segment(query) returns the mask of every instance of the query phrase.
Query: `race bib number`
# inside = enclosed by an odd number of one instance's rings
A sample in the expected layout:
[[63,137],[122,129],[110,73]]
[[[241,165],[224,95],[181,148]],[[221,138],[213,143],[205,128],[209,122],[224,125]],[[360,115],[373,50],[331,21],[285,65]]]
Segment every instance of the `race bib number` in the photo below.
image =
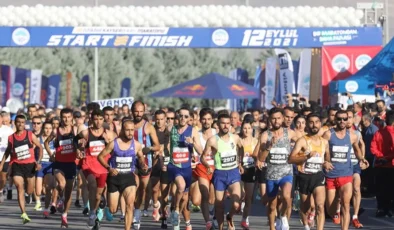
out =
[[15,148],[15,152],[16,154],[17,160],[22,160],[30,158],[30,153],[28,144],[26,144]]
[[270,163],[274,165],[278,165],[287,164],[288,156],[289,154],[286,148],[272,148],[270,152]]
[[131,168],[133,160],[132,157],[116,157],[116,170],[120,173],[124,173],[131,172]]
[[341,163],[346,163],[347,161],[347,156],[349,149],[349,147],[345,146],[333,146],[332,151],[332,162]]
[[243,166],[246,168],[250,168],[254,166],[254,161],[253,157],[251,157],[249,153],[245,153],[245,156],[243,158]]
[[44,147],[43,149],[43,154],[42,161],[45,162],[49,162],[50,158],[48,153]]
[[188,162],[190,158],[190,154],[188,148],[182,148],[176,147],[173,149],[173,153],[172,155],[173,161],[175,164],[179,164],[186,163]]
[[312,173],[312,174],[322,171],[322,164],[318,163],[314,163],[307,162],[305,163],[305,167],[304,171],[307,173]]
[[232,152],[227,152],[229,153],[224,152],[226,153],[221,153],[221,162],[222,168],[229,168],[236,167],[237,165],[236,158],[236,153]]
[[59,141],[59,145],[61,149],[60,154],[70,154],[74,152],[73,139],[67,139],[65,140],[61,140]]
[[89,142],[89,146],[90,154],[93,156],[98,156],[105,147],[105,141],[103,140],[95,140],[97,141],[93,141]]

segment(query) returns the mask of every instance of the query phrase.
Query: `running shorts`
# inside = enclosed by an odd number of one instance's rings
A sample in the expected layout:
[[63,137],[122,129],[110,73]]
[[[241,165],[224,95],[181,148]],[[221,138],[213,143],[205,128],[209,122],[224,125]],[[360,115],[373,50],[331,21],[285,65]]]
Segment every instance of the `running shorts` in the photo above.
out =
[[9,172],[8,171],[9,166],[9,162],[5,162],[3,166],[2,172],[5,173]]
[[163,184],[169,184],[168,173],[168,171],[161,171],[160,176],[160,183]]
[[266,174],[267,168],[266,167],[262,168],[260,171],[260,169],[256,169],[256,174],[255,172],[256,177],[256,181],[260,184],[265,184],[267,180],[266,179]]
[[254,183],[256,179],[256,171],[255,167],[250,167],[252,168],[244,168],[244,172],[241,176],[241,180],[245,183]]
[[267,180],[266,183],[266,192],[268,197],[273,197],[277,196],[279,189],[279,187],[282,187],[287,183],[293,184],[293,175],[287,175],[278,180]]
[[41,164],[42,168],[38,171],[36,173],[36,177],[41,177],[41,178],[48,174],[52,174],[52,162],[41,162]]
[[123,191],[127,188],[131,186],[136,186],[136,181],[135,174],[133,173],[129,173],[125,174],[119,174],[115,176],[112,176],[108,175],[107,180],[107,189],[109,193],[114,193],[116,192],[123,193]]
[[[207,169],[204,165],[200,163],[201,164],[197,164],[195,169],[193,171],[193,176],[197,181],[198,179],[199,178],[203,178],[210,182],[212,181],[213,173],[209,174],[208,175]],[[214,172],[215,168],[214,166],[209,166],[211,167],[211,171]]]
[[215,169],[214,173],[213,174],[213,184],[216,191],[225,191],[229,186],[233,184],[241,181],[241,177],[238,166],[237,168],[229,170],[221,170]]
[[169,163],[167,167],[168,177],[169,183],[170,183],[174,182],[176,177],[181,176],[185,181],[186,186],[185,187],[185,192],[188,191],[192,182],[192,169],[191,167],[185,168],[181,168],[177,167],[170,163]]
[[348,183],[352,183],[353,179],[353,176],[343,176],[345,177],[331,178],[326,178],[326,188],[329,190],[335,189],[339,189],[340,188]]
[[56,171],[60,171],[63,173],[66,180],[72,180],[75,178],[76,174],[76,166],[75,162],[56,162],[52,163],[52,172],[54,176],[56,172]]
[[20,164],[16,163],[12,163],[11,166],[11,175],[12,177],[16,176],[20,176],[24,178],[31,178],[35,176],[36,170],[36,163]]
[[353,165],[353,174],[357,174],[361,175],[361,171],[362,171],[359,163],[355,164],[357,165]]
[[88,169],[84,170],[83,169],[83,173],[86,179],[87,179],[89,175],[93,175],[95,177],[97,185],[97,188],[104,188],[106,183],[108,174],[107,173],[99,174],[95,173]]
[[298,177],[297,182],[298,180],[299,191],[301,194],[308,195],[312,194],[315,189],[320,186],[325,186],[325,176],[323,172],[319,172],[315,174],[307,174],[299,173],[297,177]]

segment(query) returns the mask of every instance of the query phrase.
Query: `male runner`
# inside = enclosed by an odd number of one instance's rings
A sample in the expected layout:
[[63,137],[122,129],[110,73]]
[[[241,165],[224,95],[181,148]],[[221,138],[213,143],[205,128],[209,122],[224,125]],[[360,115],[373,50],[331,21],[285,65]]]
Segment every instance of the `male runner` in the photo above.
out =
[[[133,120],[135,126],[134,133],[134,137],[137,141],[143,145],[143,151],[145,158],[145,162],[148,166],[148,171],[142,170],[138,171],[139,180],[139,184],[137,194],[134,217],[135,220],[133,224],[135,228],[139,229],[140,223],[141,214],[140,209],[142,204],[145,200],[147,188],[149,181],[153,165],[156,165],[158,161],[152,153],[160,150],[160,146],[155,129],[150,123],[143,119],[145,112],[145,104],[141,101],[135,101],[132,106],[132,110]],[[138,161],[135,167],[139,168]]]
[[[32,128],[30,129],[34,135],[38,138],[41,136],[42,124],[41,118],[39,116],[35,116],[31,118],[31,124],[30,124]],[[37,195],[37,193],[33,193],[33,195],[29,196],[26,193],[25,195],[25,199],[27,204],[29,204],[34,200],[36,204],[34,209],[37,211],[41,211],[42,210],[41,205],[40,196]],[[34,186],[37,186],[37,182],[39,182],[41,184],[40,190],[42,189],[42,177],[37,180],[37,177],[36,180],[36,185]],[[38,157],[38,154],[36,154],[36,157]],[[35,148],[34,148],[35,150],[37,149]]]
[[[365,164],[365,167],[368,167],[368,161],[363,157],[358,145],[358,140],[357,135],[346,130],[346,124],[348,120],[348,115],[346,111],[340,110],[335,114],[336,127],[329,130],[324,133],[322,137],[329,141],[330,155],[326,154],[326,161],[331,162],[333,166],[332,170],[326,172],[326,190],[327,195],[326,202],[328,213],[335,218],[335,216],[340,217],[341,229],[346,230],[349,228],[350,216],[350,202],[352,194],[353,169],[350,156],[351,147],[353,147],[355,153],[361,164]],[[340,210],[337,210],[337,202],[334,203],[337,191],[339,193],[339,197],[341,204],[341,211],[342,215],[340,215]]]
[[[352,223],[355,228],[358,229],[363,227],[363,225],[359,222],[358,217],[360,209],[361,199],[361,170],[365,168],[361,168],[360,163],[356,157],[356,156],[352,147],[351,149],[351,160],[353,167],[353,195],[352,199],[354,211],[354,215],[352,217]],[[349,132],[357,135],[357,142],[361,151],[363,158],[365,158],[365,145],[361,135],[360,131],[356,130],[354,130],[354,123],[355,113],[352,111],[347,111],[348,117],[348,122],[346,123],[346,127]]]
[[[120,196],[124,197],[126,204],[125,222],[124,229],[129,230],[131,229],[133,218],[134,205],[136,190],[136,175],[134,174],[136,157],[138,157],[139,164],[142,170],[146,171],[148,169],[145,163],[144,156],[142,152],[142,144],[135,140],[134,139],[134,124],[132,120],[123,119],[122,128],[119,137],[109,143],[100,153],[97,158],[101,165],[108,170],[107,184],[108,194],[108,205],[111,213],[115,213],[117,212]],[[109,155],[111,159],[107,160]]]
[[[71,203],[71,195],[76,174],[76,166],[75,161],[77,157],[81,159],[81,153],[77,150],[74,139],[75,137],[73,130],[73,111],[68,108],[63,108],[60,113],[62,121],[60,127],[55,130],[52,135],[45,140],[45,148],[50,157],[53,162],[52,167],[54,176],[57,183],[57,188],[60,198],[58,201],[58,211],[63,212],[61,218],[61,227],[68,227],[67,216]],[[53,140],[56,149],[56,153],[52,155],[49,143]]]
[[291,141],[296,141],[297,138],[295,132],[287,128],[283,128],[284,112],[281,108],[274,107],[269,112],[269,121],[272,127],[261,135],[260,146],[259,161],[266,162],[267,164],[266,183],[266,187],[268,199],[268,217],[270,228],[271,230],[275,230],[275,219],[278,200],[277,197],[280,187],[282,192],[281,201],[282,199],[282,205],[278,214],[276,224],[277,227],[282,226],[283,229],[289,229],[288,219],[290,219],[291,211],[291,196],[293,177],[293,166],[287,162],[291,149]]
[[170,107],[166,113],[167,121],[167,126],[169,131],[171,131],[173,126],[174,126],[175,121],[176,117],[176,115],[174,109],[171,108]]
[[114,109],[110,106],[107,106],[103,108],[104,116],[104,121],[109,125],[109,129],[118,135],[120,135],[119,134],[121,127],[115,124],[114,119],[115,113]]
[[[7,147],[8,141],[8,137],[14,133],[13,129],[9,126],[3,125],[3,117],[1,114],[0,119],[0,159],[2,159],[5,153],[5,151]],[[8,157],[5,161],[5,162],[1,171],[0,172],[0,203],[4,202],[3,188],[5,190],[5,186],[8,180],[7,179],[7,173],[8,171],[10,158]],[[10,193],[9,190],[8,193]]]
[[325,154],[329,154],[329,146],[327,141],[318,135],[321,125],[321,121],[319,115],[315,114],[308,114],[307,121],[308,134],[298,140],[289,157],[288,162],[292,164],[297,164],[299,173],[298,175],[299,191],[301,195],[301,207],[300,211],[305,230],[310,230],[310,226],[308,224],[308,217],[311,204],[311,195],[313,198],[317,212],[317,230],[324,230],[325,216],[324,210],[325,194],[325,176],[323,170],[323,165],[327,172],[328,171],[333,168],[330,162],[324,162]]
[[[215,190],[215,215],[217,219],[220,230],[223,230],[224,220],[224,200],[226,190],[229,192],[232,199],[232,204],[230,212],[226,216],[228,229],[235,229],[233,221],[233,217],[240,206],[241,186],[240,188],[241,175],[243,172],[243,168],[240,161],[242,155],[241,151],[243,151],[239,136],[235,134],[230,134],[231,124],[229,114],[223,113],[218,116],[219,129],[219,133],[209,138],[207,142],[201,158],[201,162],[206,169],[208,174],[213,174],[213,182]],[[208,163],[207,158],[212,152],[213,154],[215,169],[212,173],[212,166]]]
[[176,188],[175,199],[173,199],[173,208],[171,216],[173,226],[179,228],[179,215],[180,211],[183,211],[184,218],[187,230],[191,230],[190,217],[190,212],[188,209],[188,201],[189,195],[188,190],[191,184],[192,174],[191,161],[194,147],[198,154],[202,152],[199,138],[197,130],[187,124],[190,119],[191,113],[189,109],[184,107],[179,110],[178,115],[180,119],[179,124],[173,126],[170,136],[170,161],[167,167],[169,183],[174,182]]
[[[38,139],[31,131],[25,130],[25,125],[26,119],[24,115],[17,115],[15,119],[16,132],[8,138],[8,145],[4,155],[0,164],[0,171],[2,171],[6,159],[11,155],[11,159],[10,163],[11,167],[11,175],[13,182],[17,189],[17,193],[19,206],[22,213],[21,217],[23,224],[30,222],[30,219],[26,213],[25,208],[25,192],[30,196],[33,192],[34,188],[35,172],[41,169],[41,160],[43,153],[41,145]],[[39,150],[38,159],[36,162],[34,151],[34,144]],[[25,180],[26,182],[26,191],[25,190]]]
[[32,130],[33,126],[32,128],[32,121],[31,119],[39,114],[37,112],[37,107],[33,104],[31,104],[27,106],[28,118],[26,121],[25,128],[27,130]]
[[107,170],[101,165],[97,159],[97,157],[107,144],[114,140],[117,135],[113,132],[103,128],[104,119],[104,115],[103,111],[97,109],[92,111],[91,118],[92,127],[87,130],[84,130],[78,134],[77,138],[81,137],[85,139],[86,146],[84,146],[85,157],[82,160],[82,167],[83,173],[86,179],[89,196],[90,214],[87,227],[92,228],[97,224],[96,217],[100,222],[103,216],[103,211],[99,207],[101,199],[105,186],[107,178]]
[[337,113],[338,109],[334,107],[330,107],[328,111],[328,119],[325,125],[320,129],[319,134],[321,136],[328,130],[335,127],[336,125],[335,114]]
[[[213,227],[213,222],[216,222],[216,217],[214,220],[215,191],[212,182],[212,174],[208,174],[207,170],[203,164],[199,163],[193,172],[193,176],[198,180],[199,189],[201,193],[201,206],[202,214],[206,223],[206,229],[209,230]],[[209,108],[202,108],[199,115],[201,124],[202,124],[202,129],[198,132],[201,144],[204,149],[208,139],[215,135],[216,135],[216,130],[212,129],[212,125],[214,116],[214,111]],[[212,173],[215,169],[213,155],[211,151],[205,155],[205,160],[211,168]]]

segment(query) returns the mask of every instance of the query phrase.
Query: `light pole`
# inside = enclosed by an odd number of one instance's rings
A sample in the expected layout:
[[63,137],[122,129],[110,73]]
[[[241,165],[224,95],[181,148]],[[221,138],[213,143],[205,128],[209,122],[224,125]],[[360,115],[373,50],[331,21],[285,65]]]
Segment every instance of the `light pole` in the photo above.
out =
[[[95,87],[94,94],[94,100],[97,101],[98,99],[98,82],[99,74],[98,76],[99,60],[98,49],[99,48],[95,47],[94,54],[94,89]],[[98,0],[94,0],[96,8],[98,5]]]
[[385,38],[386,44],[388,43],[390,39],[389,34],[389,17],[390,19],[389,14],[389,0],[385,0],[385,13],[386,17],[385,26]]

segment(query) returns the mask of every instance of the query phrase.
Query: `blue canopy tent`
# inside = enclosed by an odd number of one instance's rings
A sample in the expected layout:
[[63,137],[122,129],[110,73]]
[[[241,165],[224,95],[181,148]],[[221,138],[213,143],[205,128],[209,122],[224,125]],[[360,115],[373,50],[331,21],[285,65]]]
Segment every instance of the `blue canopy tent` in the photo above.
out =
[[258,89],[248,84],[239,81],[233,80],[220,74],[216,73],[211,73],[201,77],[185,82],[157,92],[150,95],[152,97],[163,97],[186,98],[216,99],[238,99],[253,98],[257,98],[259,95]]
[[349,92],[353,94],[364,95],[375,95],[375,84],[387,84],[393,80],[394,66],[394,39],[392,39],[381,51],[360,70],[356,73],[350,77],[344,80],[340,80],[335,82],[331,82],[329,87],[330,89],[330,96],[334,93],[342,93]]

